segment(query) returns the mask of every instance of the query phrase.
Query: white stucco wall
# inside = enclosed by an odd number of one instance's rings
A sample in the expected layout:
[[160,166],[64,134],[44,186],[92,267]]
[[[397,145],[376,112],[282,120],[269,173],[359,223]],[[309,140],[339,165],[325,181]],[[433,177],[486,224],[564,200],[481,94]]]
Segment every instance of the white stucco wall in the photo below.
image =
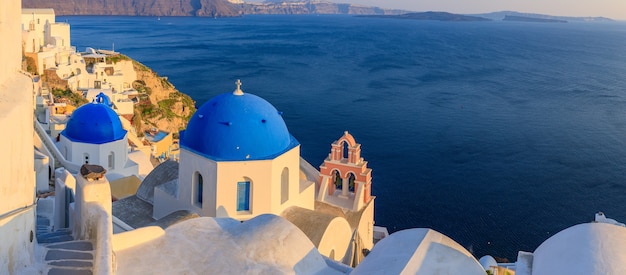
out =
[[373,241],[374,211],[374,198],[372,198],[372,201],[367,205],[365,210],[364,210],[358,225],[357,229],[363,241],[364,248],[370,249],[371,250],[374,245]]
[[40,75],[43,75],[45,69],[52,68],[56,67],[56,51],[52,51],[51,49],[45,48],[43,49],[47,51],[39,52],[37,55],[37,67],[38,71],[36,72]]
[[[240,220],[247,220],[257,215],[265,213],[272,213],[271,202],[275,199],[280,200],[280,197],[276,198],[272,198],[272,166],[274,161],[278,165],[282,164],[279,158],[272,160],[233,162],[218,162],[217,178],[216,211],[217,217],[231,217]],[[237,211],[237,182],[250,181],[250,188],[249,211]]]
[[24,45],[24,51],[27,53],[34,53],[40,50],[41,44],[39,44],[40,41],[35,31],[31,31],[25,30],[23,32],[22,38]]
[[33,84],[29,77],[19,73],[21,62],[21,1],[17,0],[2,1],[2,12],[0,12],[0,33],[3,43],[0,53],[0,106],[0,124],[5,129],[11,129],[11,134],[4,136],[0,146],[0,151],[5,154],[0,160],[0,174],[4,178],[0,183],[0,234],[2,241],[0,248],[0,274],[9,274],[14,273],[31,265],[33,256],[33,243],[30,239],[30,234],[34,231],[35,211],[34,203],[35,185],[35,180],[33,150]]
[[34,167],[36,174],[36,190],[39,192],[44,192],[49,190],[49,180],[51,171],[48,169],[51,169],[49,165],[49,157],[37,151],[35,151],[35,160]]
[[[305,189],[301,187],[299,166],[300,156],[299,145],[272,160],[234,161],[222,161],[216,162],[182,148],[181,151],[179,177],[179,200],[188,205],[185,209],[190,209],[199,213],[203,216],[222,217],[230,217],[241,220],[246,220],[261,214],[269,213],[279,215],[285,209],[291,206],[298,206],[312,210],[314,206],[314,185],[309,185]],[[237,211],[237,182],[250,181],[250,211]],[[196,172],[201,174],[203,179],[203,202],[201,207],[194,203],[196,199],[194,196],[196,187],[194,175]],[[289,195],[288,200],[283,203],[281,199],[281,188],[282,172],[285,167],[288,168]],[[161,210],[162,206],[155,206]]]
[[345,255],[351,242],[352,231],[348,222],[343,218],[336,216],[328,225],[317,247],[319,253],[333,260],[341,262]]
[[[46,23],[55,23],[55,15],[53,9],[21,9],[21,15],[20,19],[21,27],[20,29],[29,30],[31,21],[33,22],[34,30],[36,34],[40,45],[45,45],[46,40]],[[4,7],[4,0],[3,5]]]
[[[179,168],[178,199],[183,205],[186,205],[185,209],[193,210],[203,216],[216,217],[216,199],[215,195],[216,191],[216,185],[217,163],[187,150],[181,147],[181,155]],[[194,198],[192,198],[194,190],[194,174],[197,170],[202,176],[203,180],[203,205],[200,207],[194,203]]]
[[[301,188],[300,175],[300,146],[298,145],[274,160],[271,169],[271,200],[270,205],[271,209],[271,213],[279,215],[287,208],[291,206],[298,206],[307,209],[313,210],[315,197],[314,192],[314,184],[304,188]],[[286,166],[289,170],[289,199],[285,202],[281,204],[281,183],[282,171]]]
[[[98,62],[93,65],[92,73],[84,74],[80,79],[80,87],[85,88],[95,88],[95,81],[100,81],[103,89],[106,87],[114,88],[116,92],[121,92],[125,89],[132,87],[132,82],[137,79],[137,75],[133,68],[132,61],[122,60],[112,64],[107,64],[104,62]],[[113,75],[108,75],[104,70],[109,67],[113,68]]]
[[30,232],[34,232],[35,222],[35,208],[33,207],[10,217],[4,218],[0,218],[0,236],[2,236],[2,244],[0,247],[0,274],[15,274],[20,270],[26,269],[32,264],[33,250],[35,242],[30,240]]
[[[107,171],[106,177],[110,180],[114,180],[119,178],[138,174],[138,165],[134,162],[128,159],[127,136],[120,140],[102,144],[93,144],[78,142],[73,142],[63,135],[61,135],[58,147],[60,151],[65,157],[69,161],[78,165],[85,164],[84,155],[89,154],[89,164],[96,164],[104,167]],[[109,155],[113,151],[114,159],[113,167],[109,166]]]
[[52,44],[60,48],[68,48],[71,46],[70,35],[70,25],[66,23],[52,23],[48,25],[49,31],[49,36],[47,39],[47,44]]

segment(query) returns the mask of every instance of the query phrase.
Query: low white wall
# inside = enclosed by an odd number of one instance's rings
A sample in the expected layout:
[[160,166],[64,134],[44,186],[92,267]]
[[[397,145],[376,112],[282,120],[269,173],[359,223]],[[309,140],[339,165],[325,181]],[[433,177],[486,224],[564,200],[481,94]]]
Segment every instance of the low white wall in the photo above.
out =
[[114,260],[112,242],[113,231],[112,226],[112,217],[109,207],[108,212],[100,202],[88,202],[83,212],[84,216],[90,217],[83,222],[87,228],[87,239],[94,241],[94,250],[95,254],[93,270],[94,274],[101,274],[103,275],[114,274],[114,267],[113,269]]
[[95,249],[94,268],[94,274],[114,274],[114,267],[113,269],[114,258],[112,248],[112,238],[113,234],[112,219],[112,205],[110,187],[106,177],[96,180],[89,180],[79,175],[76,179],[76,193],[74,205],[74,217],[72,220],[72,227],[76,238],[84,240],[93,240]]
[[121,252],[129,248],[159,239],[165,235],[165,231],[161,228],[157,226],[148,226],[125,232],[113,235],[112,249],[116,253]]

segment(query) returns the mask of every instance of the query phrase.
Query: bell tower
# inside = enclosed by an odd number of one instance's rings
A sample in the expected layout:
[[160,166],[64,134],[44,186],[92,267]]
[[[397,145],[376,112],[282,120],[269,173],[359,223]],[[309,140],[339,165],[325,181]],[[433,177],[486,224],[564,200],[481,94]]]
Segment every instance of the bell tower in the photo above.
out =
[[326,202],[354,211],[358,211],[368,204],[372,198],[371,195],[371,169],[367,167],[367,162],[361,156],[361,146],[347,130],[343,135],[331,144],[331,151],[328,156],[320,167],[320,183],[318,195],[318,200]]

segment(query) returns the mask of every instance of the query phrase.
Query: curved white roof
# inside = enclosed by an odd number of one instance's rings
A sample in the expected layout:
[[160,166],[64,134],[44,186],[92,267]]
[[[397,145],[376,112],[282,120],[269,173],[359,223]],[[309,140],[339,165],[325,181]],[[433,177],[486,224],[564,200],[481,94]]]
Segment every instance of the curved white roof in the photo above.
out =
[[583,274],[587,275],[598,274],[626,274],[626,228],[620,226],[604,223],[586,223],[573,226],[561,231],[544,242],[535,250],[533,259],[532,274]]
[[205,217],[190,219],[168,227],[164,236],[149,242],[131,246],[127,249],[116,252],[117,274],[337,274],[341,273],[327,265],[324,259],[317,251],[307,236],[296,227],[283,218],[270,214],[260,215],[243,223],[230,218],[215,218]]
[[484,270],[492,270],[492,267],[497,266],[497,262],[493,257],[489,255],[485,255],[479,259],[479,263],[480,263]]
[[425,275],[440,274],[447,274],[484,275],[485,271],[474,257],[467,250],[450,238],[432,229],[420,228],[416,229],[409,229],[396,232],[385,238],[376,244],[369,255],[354,269],[352,274],[421,274]]

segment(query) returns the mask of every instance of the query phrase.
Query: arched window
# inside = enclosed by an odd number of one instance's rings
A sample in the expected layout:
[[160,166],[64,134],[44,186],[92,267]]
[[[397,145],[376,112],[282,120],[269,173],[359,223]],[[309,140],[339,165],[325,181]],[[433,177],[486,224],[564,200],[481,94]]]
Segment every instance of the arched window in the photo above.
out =
[[198,172],[195,172],[194,177],[193,199],[196,206],[202,208],[203,198],[203,179],[202,175]]
[[289,170],[286,166],[282,171],[281,176],[281,204],[284,203],[289,200]]
[[341,190],[342,188],[342,179],[340,174],[338,170],[335,170],[333,173],[333,178],[336,189]]
[[108,166],[110,170],[111,170],[115,169],[115,161],[114,152],[110,152],[110,154],[108,156]]
[[84,154],[84,164],[89,164],[89,154],[85,153]]
[[237,183],[237,211],[249,211],[250,209],[251,186],[251,183],[249,179],[245,178],[244,181],[241,181]]
[[353,173],[349,173],[348,179],[349,189],[347,189],[351,192],[354,192],[355,188],[355,175]]
[[344,159],[348,159],[349,157],[349,149],[348,151],[349,146],[347,141],[344,141],[343,144],[342,148],[344,149],[342,149],[343,157]]

